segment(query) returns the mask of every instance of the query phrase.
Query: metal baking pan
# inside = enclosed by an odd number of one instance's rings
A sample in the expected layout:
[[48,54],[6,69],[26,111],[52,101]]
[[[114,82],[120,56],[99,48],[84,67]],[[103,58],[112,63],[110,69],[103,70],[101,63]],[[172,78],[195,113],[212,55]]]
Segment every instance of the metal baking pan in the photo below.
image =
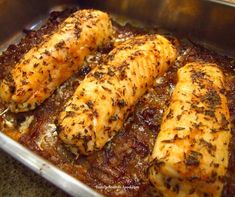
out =
[[[29,28],[38,28],[43,22],[51,10],[61,10],[67,7],[76,6],[83,8],[96,8],[137,20],[144,24],[163,28],[177,36],[191,39],[207,47],[222,53],[235,57],[235,4],[229,3],[224,1],[212,0],[121,0],[88,0],[84,1],[80,0],[45,0],[41,1],[33,0],[0,0],[0,24],[1,28],[0,33],[0,50],[4,50],[8,45],[17,42],[22,36],[21,30],[26,27]],[[22,163],[68,193],[73,196],[102,196],[78,180],[65,173],[53,165],[21,145],[11,139],[0,132],[0,148]]]

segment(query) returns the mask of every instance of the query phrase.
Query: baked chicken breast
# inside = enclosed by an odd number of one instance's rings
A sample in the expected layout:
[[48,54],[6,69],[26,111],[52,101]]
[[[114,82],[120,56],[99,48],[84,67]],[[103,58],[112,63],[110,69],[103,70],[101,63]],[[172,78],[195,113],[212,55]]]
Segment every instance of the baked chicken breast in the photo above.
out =
[[38,105],[39,105],[52,94],[55,89],[72,75],[82,64],[85,57],[98,47],[108,42],[111,37],[113,32],[111,22],[108,15],[103,12],[95,10],[81,10],[76,12],[69,17],[50,35],[46,35],[44,41],[38,46],[34,47],[26,53],[9,74],[0,84],[0,97],[3,102],[6,103],[9,108],[12,112],[22,112],[34,109]]
[[170,104],[164,115],[159,133],[152,154],[153,165],[149,170],[149,177],[151,182],[157,189],[161,191],[164,196],[220,196],[223,188],[223,179],[226,173],[229,155],[228,148],[231,136],[231,130],[229,110],[225,94],[224,81],[224,76],[220,69],[215,64],[203,63],[189,63],[178,70],[178,82],[172,96]]
[[69,146],[71,150],[77,154],[82,154],[86,155],[94,151],[102,148],[118,131],[122,126],[123,122],[133,106],[143,94],[147,91],[149,87],[153,85],[155,79],[166,71],[176,57],[176,50],[172,44],[165,38],[159,35],[146,35],[144,36],[139,36],[129,39],[112,50],[107,56],[105,63],[95,68],[86,77],[81,83],[70,100],[66,104],[64,109],[61,113],[58,120],[60,133],[59,135],[63,142]]

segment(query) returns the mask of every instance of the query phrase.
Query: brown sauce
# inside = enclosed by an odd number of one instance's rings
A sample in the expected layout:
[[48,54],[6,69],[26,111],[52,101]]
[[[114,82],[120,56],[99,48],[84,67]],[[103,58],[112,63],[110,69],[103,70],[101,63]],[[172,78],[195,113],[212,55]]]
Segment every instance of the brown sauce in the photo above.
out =
[[[157,80],[154,86],[142,97],[134,108],[134,111],[129,116],[120,132],[100,151],[86,157],[81,156],[77,158],[66,149],[57,137],[55,124],[57,115],[61,111],[64,104],[73,93],[80,82],[91,69],[98,64],[102,63],[103,59],[108,52],[112,49],[115,42],[97,51],[87,59],[82,68],[56,90],[52,96],[36,109],[30,112],[15,114],[8,112],[2,116],[0,116],[1,130],[6,130],[7,125],[3,125],[4,120],[9,120],[15,130],[20,130],[22,122],[28,117],[33,116],[29,129],[25,134],[19,133],[18,141],[27,147],[48,160],[71,175],[77,178],[98,191],[108,196],[159,196],[159,194],[151,185],[148,180],[147,174],[149,165],[148,159],[159,131],[162,115],[164,110],[169,104],[171,93],[177,81],[176,73],[178,68],[189,62],[196,61],[213,62],[218,64],[226,76],[226,80],[228,91],[227,95],[231,117],[233,135],[230,148],[230,159],[228,172],[223,193],[224,196],[231,196],[235,191],[235,102],[235,60],[224,56],[219,55],[187,40],[182,41],[168,36],[169,39],[177,46],[179,53],[176,63],[167,72],[163,77]],[[25,31],[26,35],[19,44],[10,46],[0,57],[0,81],[9,71],[30,48],[40,43],[43,35],[51,33],[65,17],[75,10],[65,10],[63,13],[55,12],[51,13],[47,23],[42,28],[37,31]],[[149,31],[135,28],[130,25],[121,26],[114,22],[113,25],[116,30],[115,41],[120,41],[135,35],[142,34]],[[0,111],[5,108],[0,102]]]

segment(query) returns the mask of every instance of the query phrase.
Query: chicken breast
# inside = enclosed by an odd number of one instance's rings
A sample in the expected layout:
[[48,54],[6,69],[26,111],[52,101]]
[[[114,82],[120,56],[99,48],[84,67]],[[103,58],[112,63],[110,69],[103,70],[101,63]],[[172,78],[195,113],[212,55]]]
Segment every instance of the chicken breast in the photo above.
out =
[[172,96],[170,104],[164,115],[159,133],[152,154],[153,165],[149,170],[149,178],[153,185],[162,192],[164,196],[220,196],[223,188],[223,179],[226,173],[229,155],[228,148],[231,136],[231,131],[230,118],[227,101],[225,94],[224,81],[224,77],[221,71],[215,64],[199,63],[190,63],[178,70],[178,82]]
[[58,120],[60,131],[59,135],[63,142],[68,145],[73,152],[86,155],[94,151],[102,148],[118,131],[121,127],[126,117],[129,113],[132,107],[154,82],[156,78],[164,73],[176,58],[176,50],[172,44],[166,39],[159,35],[146,35],[136,37],[124,42],[111,51],[108,55],[105,63],[95,68],[81,83],[72,97],[65,106],[65,109],[61,113]]
[[5,79],[0,83],[0,97],[3,102],[7,104],[12,112],[22,112],[34,109],[38,105],[39,105],[52,94],[55,89],[72,75],[82,64],[85,57],[98,47],[108,42],[111,37],[113,32],[111,22],[108,15],[104,12],[93,10],[81,10],[74,13],[68,18],[50,35],[46,35],[44,42],[28,51]]

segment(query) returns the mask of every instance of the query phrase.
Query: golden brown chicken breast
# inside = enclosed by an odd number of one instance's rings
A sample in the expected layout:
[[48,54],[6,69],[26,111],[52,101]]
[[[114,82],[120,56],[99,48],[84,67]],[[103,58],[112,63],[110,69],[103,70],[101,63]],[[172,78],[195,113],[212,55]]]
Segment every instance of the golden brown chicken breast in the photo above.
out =
[[131,108],[153,83],[156,78],[164,73],[176,58],[176,51],[173,45],[165,38],[159,35],[146,35],[133,38],[121,44],[109,53],[105,63],[95,68],[81,83],[70,100],[66,103],[64,111],[59,115],[60,138],[70,147],[72,151],[76,151],[81,154],[88,154],[93,151],[101,149],[117,132],[121,127],[123,122]]
[[153,165],[149,171],[149,178],[153,185],[162,192],[164,196],[220,196],[223,186],[223,177],[225,176],[228,165],[228,158],[229,156],[228,147],[231,135],[230,117],[225,93],[223,73],[214,64],[190,63],[178,70],[178,82],[172,96],[169,108],[165,111],[161,126],[159,135],[158,135],[152,155]]
[[21,112],[33,109],[50,96],[57,87],[71,76],[80,67],[83,62],[85,57],[98,47],[108,42],[113,32],[111,22],[107,14],[100,11],[92,10],[81,10],[76,12],[68,18],[50,35],[45,36],[44,42],[28,51],[5,79],[0,83],[0,97],[3,102],[7,104],[12,112]]

